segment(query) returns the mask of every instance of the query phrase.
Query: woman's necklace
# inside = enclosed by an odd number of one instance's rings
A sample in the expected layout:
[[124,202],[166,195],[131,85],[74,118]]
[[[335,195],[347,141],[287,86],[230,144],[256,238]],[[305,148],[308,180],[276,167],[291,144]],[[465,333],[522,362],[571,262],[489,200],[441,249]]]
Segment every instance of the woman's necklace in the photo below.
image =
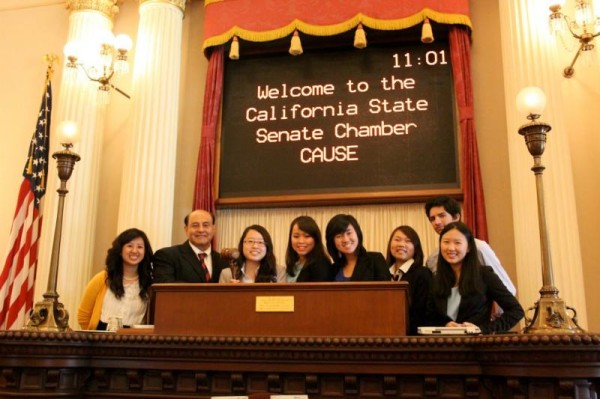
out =
[[139,278],[139,274],[138,276],[127,278],[129,277],[123,276],[123,280],[127,282],[134,282],[138,280]]

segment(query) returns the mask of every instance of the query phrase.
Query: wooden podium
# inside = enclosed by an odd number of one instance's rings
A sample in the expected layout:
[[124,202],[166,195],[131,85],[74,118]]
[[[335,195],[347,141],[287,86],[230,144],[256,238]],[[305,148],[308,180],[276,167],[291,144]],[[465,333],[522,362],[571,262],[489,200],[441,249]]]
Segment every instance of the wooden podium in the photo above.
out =
[[298,283],[294,284],[183,284],[154,286],[156,333],[132,328],[126,333],[0,331],[0,398],[25,398],[183,399],[231,396],[267,397],[271,395],[308,395],[312,399],[364,398],[373,399],[428,398],[597,399],[600,391],[600,334],[527,335],[507,334],[472,336],[405,336],[406,285],[394,283]]
[[408,308],[407,292],[408,284],[401,282],[351,282],[347,283],[294,283],[214,284],[156,284],[152,286],[150,317],[154,324],[154,333],[164,335],[261,337],[268,336],[323,337],[358,337],[362,336],[395,337],[406,335]]

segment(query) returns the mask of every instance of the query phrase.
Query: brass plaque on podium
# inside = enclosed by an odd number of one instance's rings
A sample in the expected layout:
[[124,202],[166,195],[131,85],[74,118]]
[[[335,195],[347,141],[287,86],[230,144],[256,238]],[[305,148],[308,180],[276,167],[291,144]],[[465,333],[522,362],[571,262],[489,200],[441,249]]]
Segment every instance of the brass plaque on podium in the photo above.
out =
[[294,312],[294,296],[256,296],[255,308],[256,312]]

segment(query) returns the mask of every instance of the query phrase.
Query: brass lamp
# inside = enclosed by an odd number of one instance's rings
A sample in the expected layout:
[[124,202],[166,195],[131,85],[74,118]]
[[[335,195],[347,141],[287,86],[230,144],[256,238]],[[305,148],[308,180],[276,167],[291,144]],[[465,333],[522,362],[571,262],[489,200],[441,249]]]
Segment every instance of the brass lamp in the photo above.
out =
[[[64,48],[64,53],[68,62],[65,63],[65,75],[68,80],[72,81],[77,80],[81,70],[90,81],[98,83],[97,100],[99,105],[108,105],[111,88],[128,98],[131,98],[128,94],[115,86],[110,80],[115,76],[129,73],[128,54],[132,47],[132,40],[126,35],[122,34],[115,36],[109,31],[105,31],[99,35],[100,39],[96,45],[88,43],[83,43],[79,41],[72,41],[66,44]],[[94,48],[98,50],[95,52],[89,50]]]
[[[543,183],[543,172],[545,168],[540,161],[545,149],[546,135],[551,129],[550,124],[538,121],[546,103],[545,95],[542,90],[536,87],[528,87],[520,91],[517,97],[517,107],[520,113],[526,114],[530,122],[520,127],[518,132],[524,137],[528,149],[534,160],[534,166],[530,169],[535,173],[536,181],[537,197],[541,252],[542,277],[543,285],[540,291],[540,299],[527,311],[534,310],[533,319],[526,318],[526,325],[523,332],[534,334],[580,333],[584,331],[577,324],[575,309],[566,305],[565,301],[558,296],[559,291],[554,284],[552,265],[545,210]],[[572,311],[572,316],[567,312]]]
[[593,4],[588,0],[575,0],[575,18],[570,19],[562,10],[564,4],[567,0],[550,0],[550,10],[549,21],[551,33],[559,37],[562,42],[566,43],[561,34],[567,30],[570,34],[577,42],[578,48],[574,57],[570,65],[563,70],[563,76],[570,79],[574,74],[574,66],[580,55],[588,54],[594,50],[595,46],[593,42],[596,37],[600,35],[600,1],[594,0]]
[[80,156],[70,150],[77,138],[77,127],[73,121],[63,121],[59,128],[59,139],[64,149],[56,152],[52,156],[56,159],[59,178],[61,182],[60,186],[57,190],[59,197],[58,208],[48,281],[47,292],[43,294],[43,300],[35,304],[30,314],[29,319],[24,329],[35,331],[54,331],[59,332],[70,331],[68,311],[64,308],[63,304],[58,301],[57,284],[63,214],[65,196],[68,192],[66,184],[72,174],[76,162],[80,161]]

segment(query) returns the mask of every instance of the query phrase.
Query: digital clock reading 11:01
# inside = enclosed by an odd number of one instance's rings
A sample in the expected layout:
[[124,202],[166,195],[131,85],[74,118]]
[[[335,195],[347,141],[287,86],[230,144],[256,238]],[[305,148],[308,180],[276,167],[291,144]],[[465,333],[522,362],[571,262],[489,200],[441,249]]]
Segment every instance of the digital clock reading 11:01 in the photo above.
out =
[[438,51],[427,51],[422,59],[420,56],[413,60],[413,58],[410,52],[408,52],[401,54],[396,53],[392,56],[394,60],[393,68],[408,68],[413,67],[414,61],[418,67],[424,63],[429,66],[442,65],[447,65],[446,54],[446,50],[440,50]]

